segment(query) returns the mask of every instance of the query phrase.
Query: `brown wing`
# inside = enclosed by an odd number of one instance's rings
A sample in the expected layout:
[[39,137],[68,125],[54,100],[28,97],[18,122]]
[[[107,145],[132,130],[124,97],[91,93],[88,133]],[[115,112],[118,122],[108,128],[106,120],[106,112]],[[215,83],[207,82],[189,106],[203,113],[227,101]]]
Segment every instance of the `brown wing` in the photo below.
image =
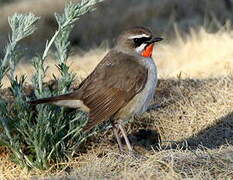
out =
[[115,51],[110,51],[92,73],[80,84],[79,88],[76,92],[79,99],[83,101],[86,106],[90,109],[89,120],[87,124],[84,128],[84,130],[89,130],[100,123],[108,119],[118,111],[122,107],[128,103],[132,98],[144,88],[145,83],[147,79],[147,69],[135,61],[134,57]]

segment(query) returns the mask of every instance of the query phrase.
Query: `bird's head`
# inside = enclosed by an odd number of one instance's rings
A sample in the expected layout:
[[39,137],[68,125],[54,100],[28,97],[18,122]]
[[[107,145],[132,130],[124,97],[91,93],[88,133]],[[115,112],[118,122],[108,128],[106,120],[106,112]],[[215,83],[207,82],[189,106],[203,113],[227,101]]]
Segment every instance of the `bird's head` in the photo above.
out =
[[125,31],[121,33],[117,39],[116,46],[115,48],[121,51],[131,54],[136,54],[145,57],[150,57],[153,55],[152,54],[154,43],[162,40],[162,38],[158,37],[153,37],[152,33],[149,29],[142,27],[137,27]]

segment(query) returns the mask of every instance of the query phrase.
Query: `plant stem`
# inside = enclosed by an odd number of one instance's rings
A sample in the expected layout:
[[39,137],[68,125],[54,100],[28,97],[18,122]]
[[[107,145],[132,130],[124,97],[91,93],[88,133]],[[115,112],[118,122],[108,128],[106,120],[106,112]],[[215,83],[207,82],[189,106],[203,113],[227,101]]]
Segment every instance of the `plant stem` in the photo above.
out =
[[51,46],[60,32],[60,29],[56,31],[54,35],[49,42],[50,43],[47,43],[46,47],[43,54],[42,59],[45,60],[46,56],[47,58],[48,52]]

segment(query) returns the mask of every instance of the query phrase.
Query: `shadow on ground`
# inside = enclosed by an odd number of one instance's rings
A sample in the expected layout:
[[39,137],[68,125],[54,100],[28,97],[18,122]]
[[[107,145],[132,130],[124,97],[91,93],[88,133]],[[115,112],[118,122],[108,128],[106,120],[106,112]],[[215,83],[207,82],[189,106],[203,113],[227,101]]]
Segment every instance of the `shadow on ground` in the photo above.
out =
[[[171,146],[167,147],[166,148],[166,149],[175,148],[189,149],[193,150],[198,148],[201,147],[205,147],[210,149],[214,149],[219,147],[223,145],[229,144],[233,145],[233,112],[219,119],[217,123],[214,125],[207,127],[209,128],[204,129],[197,134],[190,137],[181,141],[171,144]],[[161,141],[161,137],[160,137],[159,133],[154,130],[148,129],[141,129],[136,132],[129,134],[128,136],[131,142],[134,146],[139,146],[149,150],[153,147],[153,149],[156,149]],[[122,140],[123,142],[123,137]]]
[[192,136],[185,140],[178,143],[176,144],[178,145],[187,146],[188,144],[188,149],[195,149],[201,146],[212,149],[217,148],[223,145],[229,144],[233,145],[233,112],[232,112],[227,115],[223,117],[220,118],[217,122],[217,123],[201,131],[196,135]]
[[[227,115],[219,119],[216,124],[213,125],[208,127],[209,128],[204,129],[197,134],[190,137],[181,141],[171,144],[171,146],[167,147],[167,146],[163,148],[165,149],[175,149],[178,147],[182,149],[187,149],[194,150],[200,147],[206,147],[204,148],[214,149],[218,148],[223,145],[227,145],[228,144],[233,145],[233,112],[232,112]],[[128,135],[129,138],[131,142],[134,146],[139,146],[144,148],[148,150],[151,150],[151,148],[156,149],[161,141],[161,139],[160,135],[157,131],[149,129],[141,129]],[[123,142],[123,137],[122,140]]]

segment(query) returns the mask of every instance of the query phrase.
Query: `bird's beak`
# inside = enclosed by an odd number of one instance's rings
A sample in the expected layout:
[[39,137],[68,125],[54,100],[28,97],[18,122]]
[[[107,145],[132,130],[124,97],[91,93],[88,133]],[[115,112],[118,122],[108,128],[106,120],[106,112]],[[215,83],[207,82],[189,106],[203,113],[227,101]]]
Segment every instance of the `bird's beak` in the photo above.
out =
[[152,54],[154,43],[160,41],[164,39],[159,37],[154,37],[156,38],[153,38],[150,40],[146,42],[146,46],[142,52],[142,54],[141,55],[145,57],[151,57],[152,55]]
[[148,44],[151,44],[156,42],[161,41],[164,39],[160,37],[154,37],[156,38],[152,38],[149,42],[148,40]]

